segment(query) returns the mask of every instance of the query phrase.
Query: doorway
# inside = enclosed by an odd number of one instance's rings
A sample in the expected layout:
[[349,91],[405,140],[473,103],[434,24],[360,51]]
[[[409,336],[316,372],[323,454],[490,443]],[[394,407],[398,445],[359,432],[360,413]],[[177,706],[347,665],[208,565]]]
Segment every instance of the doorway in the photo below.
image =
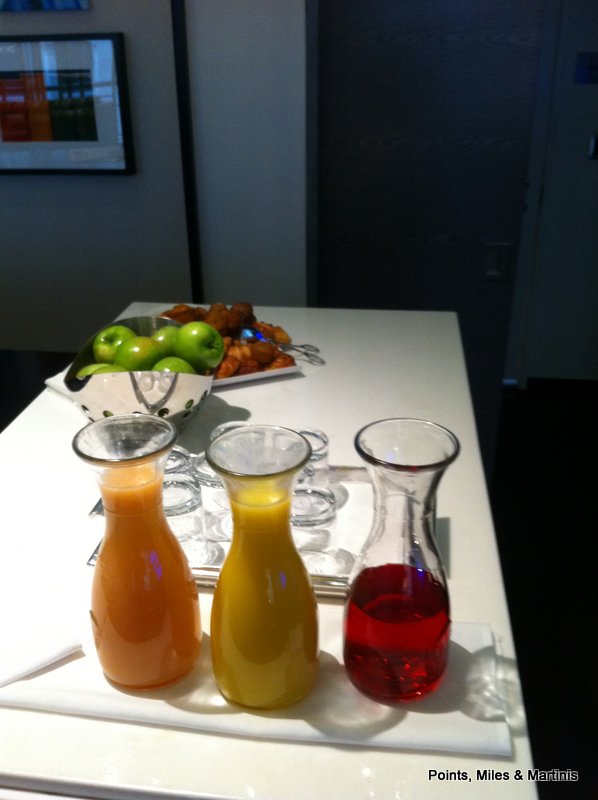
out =
[[515,265],[524,201],[544,5],[543,0],[491,0],[481,3],[408,0],[319,0],[317,302],[319,306],[454,310],[459,317],[485,467],[489,473],[493,461],[513,289]]
[[524,387],[529,378],[578,380],[598,380],[598,40],[598,4],[593,0],[549,0],[530,168],[530,184],[520,252],[507,371],[514,383]]

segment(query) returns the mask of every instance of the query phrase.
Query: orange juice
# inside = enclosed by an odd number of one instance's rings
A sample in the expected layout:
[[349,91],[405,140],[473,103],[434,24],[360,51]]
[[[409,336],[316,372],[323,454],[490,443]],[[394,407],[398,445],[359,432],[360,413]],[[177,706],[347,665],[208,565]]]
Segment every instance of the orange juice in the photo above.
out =
[[234,525],[232,545],[221,572],[214,596],[211,621],[211,641],[214,672],[218,686],[225,697],[242,705],[261,708],[281,707],[296,701],[308,693],[316,680],[318,669],[318,637],[316,600],[305,568],[292,540],[289,526],[290,502],[289,492],[272,486],[253,486],[249,484],[235,493],[231,503]]
[[117,467],[104,471],[100,484],[106,519],[105,536],[98,556],[92,587],[92,628],[99,659],[106,676],[120,686],[137,689],[150,689],[175,682],[191,670],[199,654],[201,631],[197,589],[182,549],[168,526],[162,507],[162,474],[155,464],[146,462],[136,466]]

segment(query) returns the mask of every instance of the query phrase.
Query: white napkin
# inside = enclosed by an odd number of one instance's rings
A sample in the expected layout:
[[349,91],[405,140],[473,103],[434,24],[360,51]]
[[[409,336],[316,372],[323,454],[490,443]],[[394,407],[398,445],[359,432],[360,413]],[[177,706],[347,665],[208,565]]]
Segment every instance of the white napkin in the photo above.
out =
[[185,680],[171,687],[142,694],[120,691],[106,681],[94,656],[70,661],[62,667],[0,689],[0,705],[38,710],[260,739],[345,744],[405,750],[423,750],[506,756],[512,753],[511,739],[498,688],[493,635],[487,625],[454,624],[448,670],[443,684],[434,694],[419,702],[395,708],[373,702],[357,691],[349,681],[341,661],[342,636],[341,632],[342,606],[321,607],[323,622],[321,628],[321,668],[318,683],[310,695],[299,703],[278,711],[252,712],[227,703],[218,692],[210,666],[209,639],[205,635],[199,665]]
[[79,631],[79,622],[75,617],[71,592],[58,583],[51,585],[49,577],[39,573],[33,568],[25,575],[13,565],[0,579],[0,688],[10,683],[62,660],[81,650]]

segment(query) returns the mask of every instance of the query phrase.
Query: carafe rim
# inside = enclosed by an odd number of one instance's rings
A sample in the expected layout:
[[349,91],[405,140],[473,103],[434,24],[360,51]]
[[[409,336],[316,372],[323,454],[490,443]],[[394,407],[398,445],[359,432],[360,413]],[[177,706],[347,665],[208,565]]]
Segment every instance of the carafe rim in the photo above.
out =
[[[434,471],[445,468],[456,460],[460,452],[461,447],[460,442],[456,435],[446,427],[436,422],[421,418],[411,417],[389,417],[368,423],[357,432],[354,439],[354,445],[357,452],[366,464],[398,472],[408,472],[413,473],[429,471]],[[374,427],[393,422],[400,423],[415,423],[425,425],[443,433],[451,443],[453,450],[444,457],[430,461],[425,461],[421,463],[405,463],[395,462],[376,456],[372,453],[365,450],[360,440],[365,432]]]
[[[298,431],[286,426],[266,424],[251,424],[237,428],[234,428],[223,433],[210,443],[205,452],[206,460],[213,470],[224,477],[254,481],[261,481],[294,473],[301,469],[308,461],[312,451],[309,441]],[[280,431],[291,435],[295,438],[302,439],[305,445],[305,449],[302,456],[288,466],[266,472],[257,472],[253,473],[245,471],[231,469],[224,466],[215,459],[212,452],[216,446],[221,445],[223,440],[235,438],[237,436],[244,436],[249,433],[264,429],[270,431]]]
[[[150,414],[134,413],[130,414],[118,414],[93,421],[77,432],[72,441],[72,447],[76,455],[85,462],[97,467],[117,468],[123,466],[129,467],[156,460],[170,451],[178,438],[178,432],[176,428],[170,421],[156,415]],[[140,423],[143,427],[153,424],[163,436],[151,446],[149,439],[144,448],[142,444],[138,448],[140,452],[133,452],[128,455],[122,452],[117,452],[112,456],[107,454],[99,455],[94,455],[91,447],[86,450],[83,446],[83,440],[96,430],[111,425],[126,426],[127,424]]]

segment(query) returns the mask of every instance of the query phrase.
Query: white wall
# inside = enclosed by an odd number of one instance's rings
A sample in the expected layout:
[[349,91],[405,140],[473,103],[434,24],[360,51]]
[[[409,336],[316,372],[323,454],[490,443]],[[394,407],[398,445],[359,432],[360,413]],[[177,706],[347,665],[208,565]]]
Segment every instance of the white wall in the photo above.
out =
[[170,9],[170,0],[145,1],[97,0],[88,12],[0,13],[0,35],[124,32],[137,172],[135,176],[21,175],[0,175],[0,348],[77,350],[89,334],[134,300],[177,301],[190,297],[191,289],[178,123]]
[[245,300],[263,305],[304,305],[306,301],[306,123],[305,0],[187,0],[186,7],[197,174],[200,229],[205,299],[210,302],[231,302]]

